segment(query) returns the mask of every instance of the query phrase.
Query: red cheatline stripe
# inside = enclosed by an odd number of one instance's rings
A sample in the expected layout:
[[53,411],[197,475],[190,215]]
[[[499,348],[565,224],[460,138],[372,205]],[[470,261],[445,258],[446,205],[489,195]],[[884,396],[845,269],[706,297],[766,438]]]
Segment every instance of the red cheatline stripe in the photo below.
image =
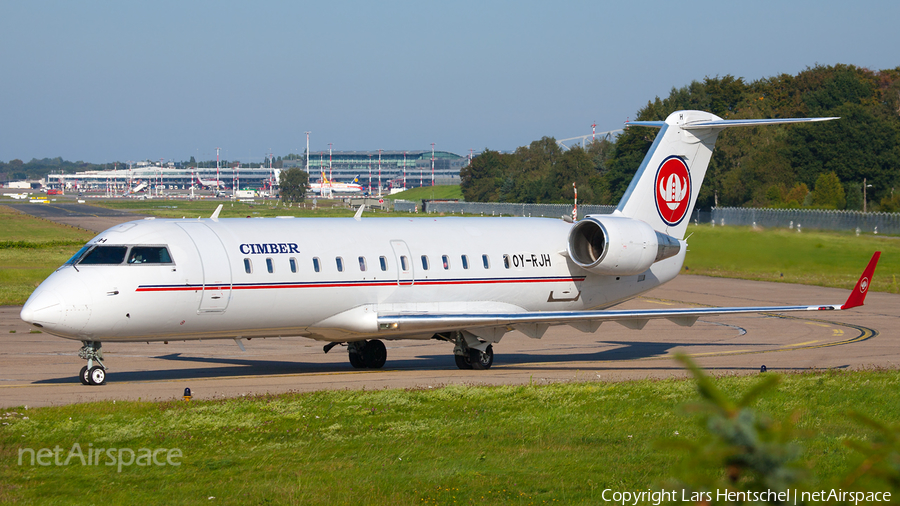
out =
[[[399,284],[404,286],[415,285],[423,285],[427,286],[442,285],[492,284],[541,283],[574,282],[582,282],[585,277],[572,277],[568,278],[525,278],[491,279],[453,280],[416,280],[412,282],[402,279]],[[398,282],[393,280],[378,282],[359,281],[353,282],[327,282],[313,283],[277,284],[234,285],[229,288],[236,290],[278,289],[299,288],[318,288],[396,286]],[[139,286],[135,291],[142,292],[189,291],[204,290],[203,285],[189,285],[187,286]],[[226,286],[211,286],[207,289],[230,289]]]

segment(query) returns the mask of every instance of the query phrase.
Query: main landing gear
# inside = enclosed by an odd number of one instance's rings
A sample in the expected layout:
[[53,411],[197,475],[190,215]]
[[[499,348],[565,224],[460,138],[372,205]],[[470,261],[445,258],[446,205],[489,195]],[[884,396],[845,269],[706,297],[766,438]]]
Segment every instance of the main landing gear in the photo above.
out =
[[458,354],[454,351],[454,356],[456,364],[459,369],[467,370],[471,369],[480,370],[485,370],[490,368],[493,362],[493,354],[492,345],[488,344],[483,352],[476,349],[469,349],[465,354]]
[[[88,360],[88,365],[82,368],[79,374],[79,377],[83,385],[101,385],[105,384],[106,368],[102,362],[101,342],[83,341],[83,345],[79,352],[79,357]],[[94,365],[95,360],[98,365]]]
[[386,348],[382,341],[378,340],[370,340],[366,341],[358,341],[348,343],[348,353],[350,362],[353,367],[358,369],[365,368],[379,369],[383,367],[386,361]]
[[454,343],[454,357],[457,368],[465,370],[484,370],[488,369],[492,366],[494,354],[491,344],[479,339],[474,335],[468,332],[461,331],[457,332],[437,334],[432,338]]

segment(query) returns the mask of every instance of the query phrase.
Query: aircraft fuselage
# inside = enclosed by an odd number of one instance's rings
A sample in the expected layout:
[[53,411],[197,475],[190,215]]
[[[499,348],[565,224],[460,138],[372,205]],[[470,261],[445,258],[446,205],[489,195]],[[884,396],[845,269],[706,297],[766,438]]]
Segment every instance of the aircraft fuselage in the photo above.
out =
[[[371,326],[374,315],[439,311],[443,313],[561,311],[606,308],[673,279],[683,264],[684,249],[674,257],[656,263],[642,275],[600,277],[572,263],[564,252],[572,224],[558,219],[512,218],[392,218],[336,219],[258,218],[254,219],[141,220],[118,225],[98,235],[87,246],[107,247],[117,256],[107,263],[68,263],[55,272],[36,290],[23,309],[22,318],[39,325],[50,334],[83,341],[143,341],[290,336],[304,336],[327,341],[343,342],[371,338],[430,338],[433,332],[412,335]],[[169,258],[132,258],[139,248],[164,248]]]

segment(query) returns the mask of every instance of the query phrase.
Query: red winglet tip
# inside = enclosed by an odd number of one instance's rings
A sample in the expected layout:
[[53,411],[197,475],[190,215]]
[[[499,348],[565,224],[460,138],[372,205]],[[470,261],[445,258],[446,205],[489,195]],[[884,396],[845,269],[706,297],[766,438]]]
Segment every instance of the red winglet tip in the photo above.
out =
[[848,309],[863,305],[866,296],[877,264],[880,257],[880,251],[876,251],[858,281],[854,289],[849,296],[845,304],[841,306],[841,309]]

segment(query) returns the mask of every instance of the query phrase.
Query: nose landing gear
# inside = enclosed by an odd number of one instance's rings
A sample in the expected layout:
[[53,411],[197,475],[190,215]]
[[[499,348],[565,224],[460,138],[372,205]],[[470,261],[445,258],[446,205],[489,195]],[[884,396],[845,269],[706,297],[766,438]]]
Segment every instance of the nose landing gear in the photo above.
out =
[[[82,368],[79,374],[80,381],[85,385],[101,385],[105,384],[106,368],[102,361],[102,353],[101,349],[102,343],[91,341],[83,341],[83,345],[79,352],[79,357],[87,360],[88,364]],[[98,365],[94,365],[95,360]]]

